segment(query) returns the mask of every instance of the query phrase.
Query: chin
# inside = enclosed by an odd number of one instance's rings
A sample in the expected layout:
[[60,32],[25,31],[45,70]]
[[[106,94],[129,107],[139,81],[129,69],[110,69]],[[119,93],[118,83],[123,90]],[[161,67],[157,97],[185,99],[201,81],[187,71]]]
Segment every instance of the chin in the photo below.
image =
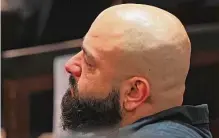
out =
[[115,89],[109,93],[109,95],[105,98],[83,98],[78,95],[79,91],[78,91],[77,87],[73,87],[73,89],[68,89],[64,96],[63,96],[61,104],[61,112],[62,126],[64,130],[81,131],[86,131],[92,129],[97,129],[95,130],[118,126],[120,123],[122,119],[121,112],[119,91]]

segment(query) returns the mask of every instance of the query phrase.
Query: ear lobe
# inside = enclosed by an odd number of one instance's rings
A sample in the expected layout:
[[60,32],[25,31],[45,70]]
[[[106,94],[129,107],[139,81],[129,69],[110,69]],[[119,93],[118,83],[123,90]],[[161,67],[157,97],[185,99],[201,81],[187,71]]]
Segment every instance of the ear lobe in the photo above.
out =
[[149,89],[150,91],[149,86],[149,84],[146,79],[137,77],[136,77],[131,80],[131,87],[129,92],[127,92],[126,97],[126,99],[124,105],[126,107],[124,107],[127,111],[131,111],[135,109],[140,105],[144,103],[149,96],[150,94]]

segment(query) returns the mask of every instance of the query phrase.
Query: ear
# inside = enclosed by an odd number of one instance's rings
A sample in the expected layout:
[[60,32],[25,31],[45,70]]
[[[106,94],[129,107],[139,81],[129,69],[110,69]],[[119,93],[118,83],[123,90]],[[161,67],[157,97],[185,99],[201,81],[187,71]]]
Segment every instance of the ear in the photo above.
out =
[[147,99],[149,98],[150,94],[150,89],[148,81],[144,78],[140,77],[134,77],[130,79],[129,79],[126,84],[127,85],[126,88],[128,88],[125,93],[124,96],[123,105],[125,110],[128,111],[132,111],[136,109],[136,108],[142,104],[144,104]]

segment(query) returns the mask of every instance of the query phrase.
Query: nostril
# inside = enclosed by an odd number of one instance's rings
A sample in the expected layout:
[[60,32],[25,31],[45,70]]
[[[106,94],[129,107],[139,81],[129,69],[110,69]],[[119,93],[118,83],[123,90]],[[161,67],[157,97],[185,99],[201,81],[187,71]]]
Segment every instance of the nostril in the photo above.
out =
[[73,64],[72,65],[66,64],[65,67],[66,72],[67,72],[72,75],[76,77],[80,77],[81,73],[81,67],[77,65]]
[[71,72],[67,70],[65,71],[70,74],[71,74]]
[[78,66],[74,66],[72,69],[72,74],[76,77],[80,77],[81,75],[81,68]]
[[66,64],[65,67],[65,69],[67,73],[71,73],[69,66]]
[[73,57],[67,61],[66,65],[65,63],[65,68],[66,72],[67,72],[75,77],[80,77],[82,69],[81,67],[80,60],[79,56],[75,56]]

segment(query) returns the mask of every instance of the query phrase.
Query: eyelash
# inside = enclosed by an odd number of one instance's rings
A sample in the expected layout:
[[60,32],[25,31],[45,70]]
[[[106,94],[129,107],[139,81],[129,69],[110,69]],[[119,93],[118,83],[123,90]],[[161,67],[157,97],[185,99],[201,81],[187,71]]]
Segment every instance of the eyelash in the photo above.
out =
[[85,61],[88,66],[91,67],[92,65]]
[[92,65],[87,62],[85,58],[84,60],[85,64],[89,67],[92,67]]
[[84,56],[84,61],[87,66],[87,67],[91,68],[92,66],[93,65],[89,64],[85,58]]

